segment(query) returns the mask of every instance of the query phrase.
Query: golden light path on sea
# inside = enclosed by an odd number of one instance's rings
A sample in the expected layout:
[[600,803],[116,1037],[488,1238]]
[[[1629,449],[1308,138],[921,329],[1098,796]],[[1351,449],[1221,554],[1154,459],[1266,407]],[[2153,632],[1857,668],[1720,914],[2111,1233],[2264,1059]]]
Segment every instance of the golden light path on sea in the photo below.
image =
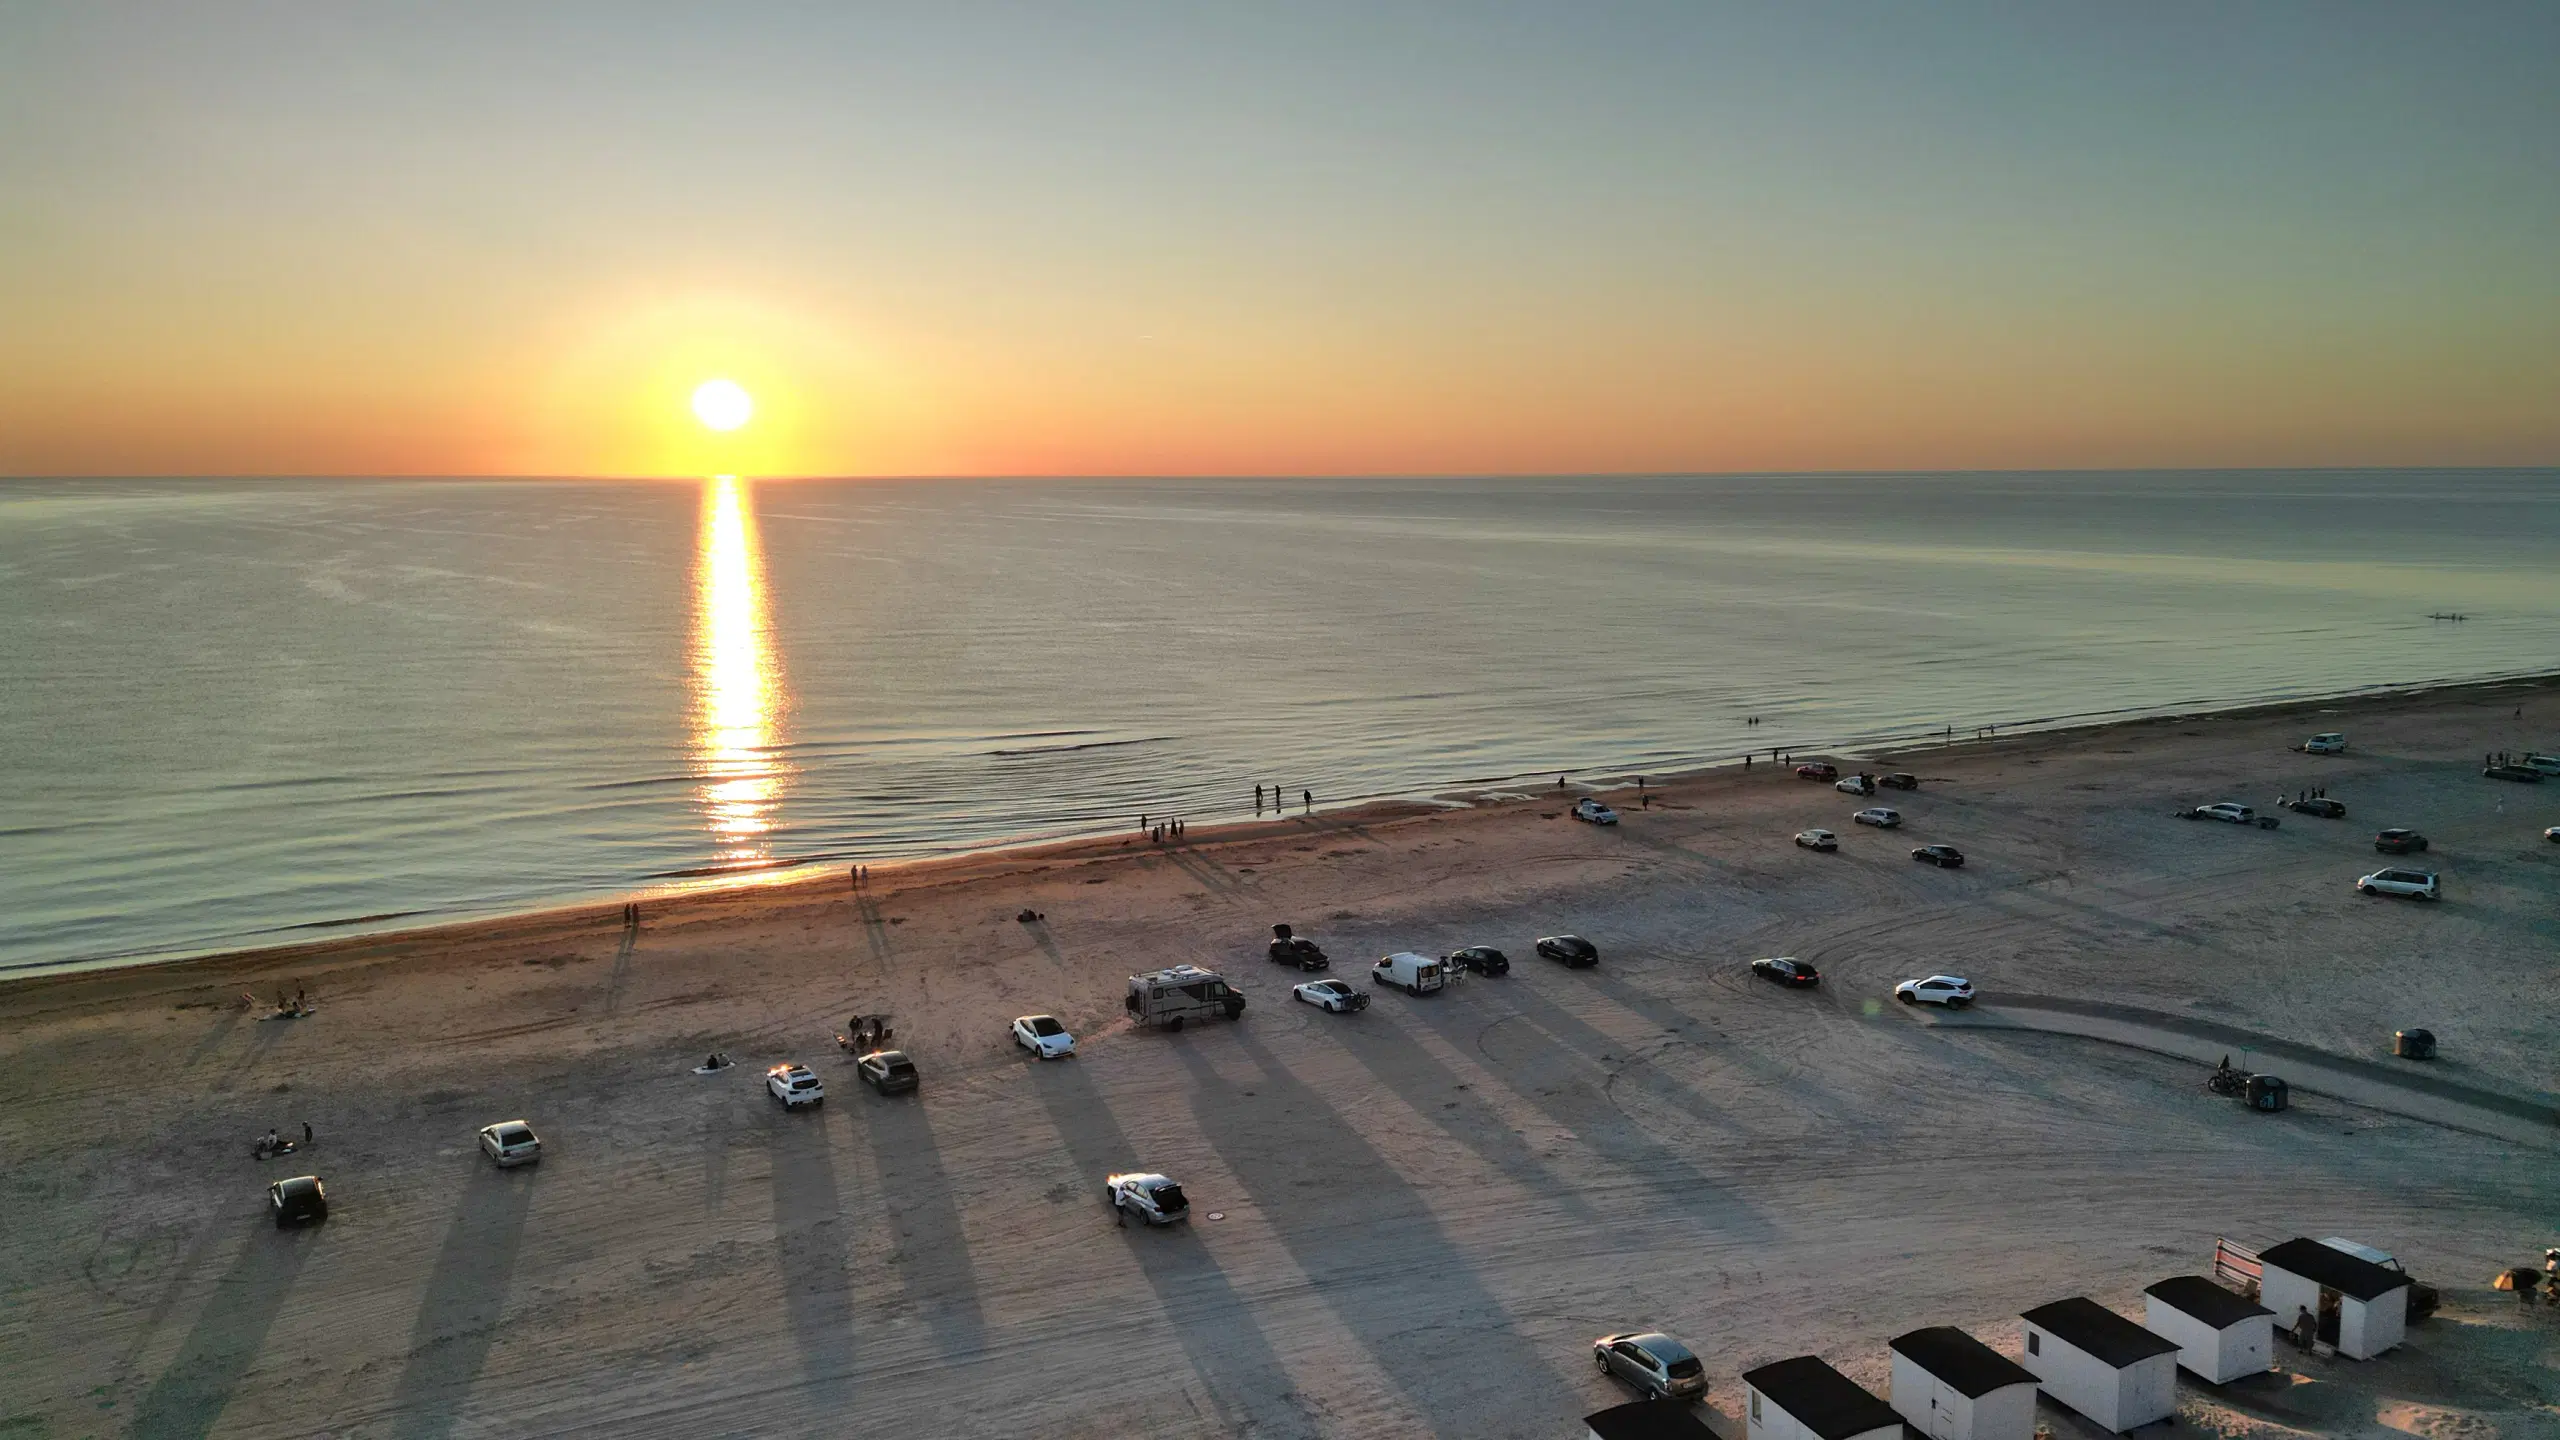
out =
[[734,475],[707,480],[703,493],[695,582],[693,655],[695,702],[694,755],[704,821],[723,864],[767,859],[772,810],[789,776],[775,752],[785,693],[780,662],[770,642],[764,571],[750,488]]

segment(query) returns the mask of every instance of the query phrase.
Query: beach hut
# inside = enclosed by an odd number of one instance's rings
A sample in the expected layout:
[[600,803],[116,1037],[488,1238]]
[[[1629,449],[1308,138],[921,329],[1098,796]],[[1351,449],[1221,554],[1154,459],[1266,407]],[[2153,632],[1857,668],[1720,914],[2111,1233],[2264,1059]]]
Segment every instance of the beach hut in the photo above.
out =
[[2120,1433],[2173,1415],[2175,1408],[2175,1379],[2178,1345],[2083,1297],[2073,1297],[2024,1312],[2025,1367],[2036,1374],[2044,1393],[2108,1430]]
[[1892,1407],[1814,1356],[1801,1356],[1752,1369],[1741,1376],[1747,1390],[1747,1440],[1900,1440],[1903,1423]]
[[2178,1365],[2208,1382],[2221,1384],[2270,1369],[2273,1312],[2202,1276],[2177,1276],[2146,1288],[2145,1328],[2178,1345]]
[[1714,1432],[1700,1420],[1688,1402],[1668,1398],[1653,1398],[1615,1406],[1584,1417],[1586,1440],[1715,1440]]
[[2405,1335],[2409,1279],[2406,1274],[2383,1267],[2308,1238],[2298,1237],[2261,1251],[2260,1301],[2273,1312],[2275,1325],[2291,1328],[2304,1311],[2315,1317],[2316,1337],[2350,1358],[2371,1359],[2398,1345]]
[[2034,1431],[2037,1376],[1959,1328],[1942,1326],[1916,1330],[1891,1339],[1891,1407],[1929,1440],[2031,1440]]

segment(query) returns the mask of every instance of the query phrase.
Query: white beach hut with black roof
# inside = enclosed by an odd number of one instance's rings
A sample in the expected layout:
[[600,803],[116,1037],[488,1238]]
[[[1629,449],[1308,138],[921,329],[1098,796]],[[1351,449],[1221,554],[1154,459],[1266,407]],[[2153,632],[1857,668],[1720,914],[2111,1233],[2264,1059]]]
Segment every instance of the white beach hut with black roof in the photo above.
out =
[[2405,1336],[2409,1276],[2300,1236],[2260,1252],[2260,1301],[2274,1313],[2274,1324],[2290,1328],[2304,1311],[2314,1317],[2317,1338],[2334,1345],[2339,1353],[2358,1359],[2372,1359],[2399,1344]]
[[1815,1356],[1802,1356],[1751,1369],[1741,1377],[1747,1391],[1747,1440],[1901,1440],[1903,1423],[1893,1408]]
[[1716,1440],[1714,1432],[1700,1420],[1687,1402],[1670,1398],[1654,1398],[1613,1406],[1585,1417],[1587,1440]]
[[2084,1297],[2073,1297],[2024,1312],[2025,1367],[2034,1373],[2046,1395],[2111,1431],[2120,1433],[2174,1415],[2178,1345]]
[[1916,1330],[1891,1340],[1891,1408],[1929,1440],[2033,1440],[2037,1376],[1959,1328],[1942,1326]]
[[2273,1312],[2203,1276],[2175,1276],[2148,1287],[2145,1292],[2145,1328],[2178,1344],[2178,1365],[2208,1382],[2221,1384],[2270,1369]]

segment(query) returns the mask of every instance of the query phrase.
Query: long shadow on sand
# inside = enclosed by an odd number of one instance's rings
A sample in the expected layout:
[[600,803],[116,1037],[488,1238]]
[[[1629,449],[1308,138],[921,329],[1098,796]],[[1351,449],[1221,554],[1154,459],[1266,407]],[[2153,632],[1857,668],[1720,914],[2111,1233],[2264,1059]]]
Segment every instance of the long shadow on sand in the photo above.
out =
[[816,1414],[834,1414],[851,1396],[854,1357],[849,1226],[843,1214],[825,1114],[800,1115],[771,1107],[766,1112],[772,1159],[772,1184],[777,1266],[781,1275],[786,1315],[799,1353],[803,1378]]
[[[1419,1001],[1410,1008],[1416,1019],[1458,1045],[1479,1044],[1500,1027],[1502,1053],[1487,1050],[1488,1068],[1525,1101],[1576,1136],[1583,1146],[1653,1192],[1669,1211],[1688,1217],[1723,1238],[1748,1243],[1770,1238],[1772,1229],[1765,1217],[1730,1186],[1711,1177],[1621,1110],[1592,1074],[1602,1055],[1619,1053],[1626,1048],[1523,984],[1504,987],[1496,1003],[1527,1024],[1488,1024],[1486,1009]],[[1721,1110],[1648,1065],[1645,1079],[1661,1096],[1702,1122],[1736,1129]]]
[[936,1137],[919,1096],[891,1096],[870,1109],[866,1131],[880,1173],[883,1198],[895,1241],[892,1257],[909,1303],[928,1320],[942,1363],[956,1363],[985,1349],[985,1326],[959,1204],[940,1158]]
[[309,1253],[324,1237],[310,1232],[262,1233],[251,1236],[220,1281],[170,1366],[156,1379],[137,1407],[131,1433],[135,1440],[199,1440],[213,1429],[241,1379],[255,1360]]
[[[1259,1071],[1249,1090],[1228,1080],[1192,1046],[1178,1052],[1193,1076],[1193,1113],[1204,1135],[1239,1179],[1321,1297],[1437,1434],[1492,1435],[1514,1429],[1520,1413],[1570,1415],[1581,1408],[1575,1390],[1513,1326],[1511,1317],[1412,1186],[1328,1102],[1243,1030],[1234,1041]],[[1345,1196],[1363,1197],[1356,1208],[1342,1202]]]
[[[1230,1285],[1214,1256],[1182,1225],[1166,1233],[1132,1235],[1131,1252],[1146,1276],[1176,1338],[1206,1391],[1223,1433],[1275,1437],[1318,1436],[1321,1432],[1243,1299]],[[1044,1067],[1037,1090],[1077,1170],[1079,1183],[1089,1183],[1100,1217],[1103,1178],[1111,1172],[1135,1168],[1141,1160],[1112,1115],[1107,1102],[1078,1061]]]
[[408,1359],[395,1392],[391,1433],[395,1440],[439,1440],[451,1432],[487,1358],[503,1308],[530,1207],[536,1177],[531,1171],[502,1170],[479,1163],[475,1152],[472,1175],[441,1247],[413,1328]]

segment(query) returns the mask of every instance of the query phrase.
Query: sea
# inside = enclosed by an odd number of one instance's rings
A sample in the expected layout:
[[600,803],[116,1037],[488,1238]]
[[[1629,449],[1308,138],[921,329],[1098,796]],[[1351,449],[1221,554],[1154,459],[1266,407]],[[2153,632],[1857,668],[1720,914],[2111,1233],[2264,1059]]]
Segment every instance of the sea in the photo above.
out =
[[24,480],[0,482],[0,973],[154,960],[1043,839],[1253,817],[1256,787],[1292,814],[1387,796],[1456,798],[1572,778],[1599,786],[1768,755],[2560,670],[2560,471],[2236,471],[1377,479]]

